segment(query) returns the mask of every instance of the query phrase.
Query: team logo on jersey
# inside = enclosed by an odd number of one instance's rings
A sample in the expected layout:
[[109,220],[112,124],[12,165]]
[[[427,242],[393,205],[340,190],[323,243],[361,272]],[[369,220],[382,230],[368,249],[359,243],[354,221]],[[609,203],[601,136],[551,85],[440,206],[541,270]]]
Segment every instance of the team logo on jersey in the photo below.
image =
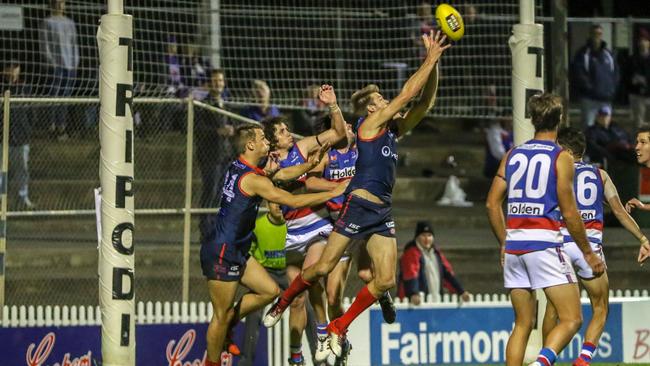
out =
[[339,179],[350,178],[354,176],[355,174],[355,167],[346,167],[348,168],[339,169],[335,169],[331,170],[330,177],[331,179],[335,180]]
[[581,210],[580,212],[582,220],[584,221],[588,220],[592,220],[596,219],[596,211],[594,210]]
[[508,215],[524,215],[541,216],[544,211],[544,204],[536,203],[514,202],[508,204]]
[[388,146],[384,146],[381,148],[381,152],[383,156],[387,157],[391,157],[396,160],[398,159],[398,154],[392,152],[391,148]]

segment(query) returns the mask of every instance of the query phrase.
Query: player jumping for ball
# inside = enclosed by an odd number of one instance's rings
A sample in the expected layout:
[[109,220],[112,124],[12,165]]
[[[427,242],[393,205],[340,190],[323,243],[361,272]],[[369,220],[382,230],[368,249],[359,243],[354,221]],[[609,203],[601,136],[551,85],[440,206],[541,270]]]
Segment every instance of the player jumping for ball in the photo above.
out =
[[[268,156],[269,145],[260,126],[248,125],[238,129],[235,138],[240,157],[232,163],[225,176],[220,210],[218,214],[212,231],[202,238],[201,253],[201,266],[206,279],[214,313],[207,330],[207,353],[206,366],[221,365],[221,355],[230,327],[247,314],[261,308],[272,301],[280,292],[279,287],[266,271],[249,253],[253,235],[253,230],[260,202],[264,199],[293,207],[303,207],[323,203],[343,193],[345,184],[330,192],[294,195],[275,187],[264,171],[258,167],[259,163]],[[297,167],[291,167],[292,174],[285,174],[286,170],[278,170],[273,176],[288,179],[300,176],[317,165],[319,160],[311,158],[309,162]],[[251,291],[243,296],[237,305],[233,304],[236,291],[240,283]]]
[[[356,173],[346,192],[347,196],[340,215],[319,262],[306,269],[297,277],[265,316],[264,323],[267,327],[273,326],[280,318],[293,299],[333,270],[351,241],[357,239],[368,239],[367,247],[374,269],[374,279],[360,290],[351,306],[343,315],[328,324],[329,345],[335,356],[340,356],[346,344],[346,333],[351,322],[366,309],[374,303],[387,291],[395,285],[396,260],[397,252],[394,223],[391,212],[391,195],[394,184],[397,159],[396,143],[398,135],[403,135],[415,127],[434,104],[438,82],[437,63],[442,54],[450,45],[443,45],[446,37],[431,33],[422,37],[427,54],[421,66],[409,79],[398,96],[390,102],[382,97],[376,85],[370,85],[354,93],[352,103],[355,110],[362,117],[358,125],[357,142],[359,155],[356,164]],[[421,92],[421,98],[403,117],[399,111]]]

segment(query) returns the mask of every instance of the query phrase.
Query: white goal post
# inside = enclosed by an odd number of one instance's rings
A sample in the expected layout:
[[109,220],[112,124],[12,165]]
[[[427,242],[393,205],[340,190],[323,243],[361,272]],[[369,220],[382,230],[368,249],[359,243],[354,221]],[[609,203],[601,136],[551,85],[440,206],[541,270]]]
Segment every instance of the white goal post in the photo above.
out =
[[99,76],[100,80],[100,122],[99,133],[101,149],[100,158],[100,179],[102,192],[101,213],[101,242],[99,254],[99,296],[102,322],[101,331],[103,366],[135,366],[135,353],[134,248],[133,231],[134,227],[133,166],[133,119],[131,107],[133,96],[133,61],[132,57],[133,19],[130,15],[123,14],[123,0],[108,0],[108,14],[103,15],[97,35],[100,64]]

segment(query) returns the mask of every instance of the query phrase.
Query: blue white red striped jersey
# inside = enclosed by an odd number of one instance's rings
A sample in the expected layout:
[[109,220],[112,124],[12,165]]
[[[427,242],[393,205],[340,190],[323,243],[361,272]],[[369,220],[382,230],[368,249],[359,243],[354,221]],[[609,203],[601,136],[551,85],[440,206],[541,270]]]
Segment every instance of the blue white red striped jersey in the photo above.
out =
[[[581,162],[575,162],[574,187],[574,191],[579,212],[584,223],[588,239],[591,243],[598,244],[602,244],[603,229],[604,223],[604,210],[603,206],[604,198],[604,186],[599,168],[595,166]],[[563,224],[562,231],[565,243],[575,242]]]
[[[288,206],[281,206],[287,227],[287,237],[299,237],[318,230],[330,224],[329,217],[325,204],[321,205],[296,209]],[[282,168],[298,165],[307,161],[296,143],[290,150],[286,158],[280,161],[279,165]],[[297,189],[304,187],[304,183],[306,178],[306,174],[297,179],[301,184]]]
[[531,140],[514,148],[507,158],[505,171],[508,191],[506,233],[506,242],[505,249],[507,253],[519,254],[542,250],[553,247],[563,246],[563,237],[560,230],[562,222],[559,208],[557,192],[557,172],[556,165],[557,159],[562,149],[553,142],[544,140]]
[[[351,147],[345,152],[341,152],[335,149],[331,149],[328,153],[328,159],[329,161],[323,173],[323,178],[329,181],[338,182],[352,178],[355,174],[355,165],[358,154],[356,147]],[[330,212],[336,212],[340,211],[346,195],[340,195],[327,202],[327,207]]]
[[241,182],[244,177],[249,174],[265,175],[264,171],[257,167],[251,165],[241,158],[234,161],[230,166],[226,174],[223,185],[220,210],[217,215],[214,234],[215,234],[214,240],[218,243],[224,243],[242,246],[241,251],[246,253],[250,249],[255,223],[262,197],[258,196],[251,197],[241,189]]

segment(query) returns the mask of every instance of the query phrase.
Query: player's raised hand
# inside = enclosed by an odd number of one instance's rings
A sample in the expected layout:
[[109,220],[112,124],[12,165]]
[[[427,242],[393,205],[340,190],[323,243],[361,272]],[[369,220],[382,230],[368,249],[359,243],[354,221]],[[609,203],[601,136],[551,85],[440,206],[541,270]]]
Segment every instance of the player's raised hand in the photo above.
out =
[[336,96],[334,90],[332,86],[327,84],[325,84],[321,86],[319,93],[319,99],[325,104],[329,106],[336,105],[337,101]]
[[641,241],[639,252],[637,260],[640,265],[643,266],[645,261],[650,257],[650,243],[646,237],[643,237]]
[[625,208],[628,213],[630,213],[635,209],[644,209],[644,204],[639,200],[635,198],[631,198],[625,205]]
[[445,44],[447,37],[439,31],[434,34],[432,30],[428,35],[423,35],[423,41],[425,48],[427,51],[427,58],[433,59],[433,61],[437,61],[445,50],[452,46],[450,43]]

